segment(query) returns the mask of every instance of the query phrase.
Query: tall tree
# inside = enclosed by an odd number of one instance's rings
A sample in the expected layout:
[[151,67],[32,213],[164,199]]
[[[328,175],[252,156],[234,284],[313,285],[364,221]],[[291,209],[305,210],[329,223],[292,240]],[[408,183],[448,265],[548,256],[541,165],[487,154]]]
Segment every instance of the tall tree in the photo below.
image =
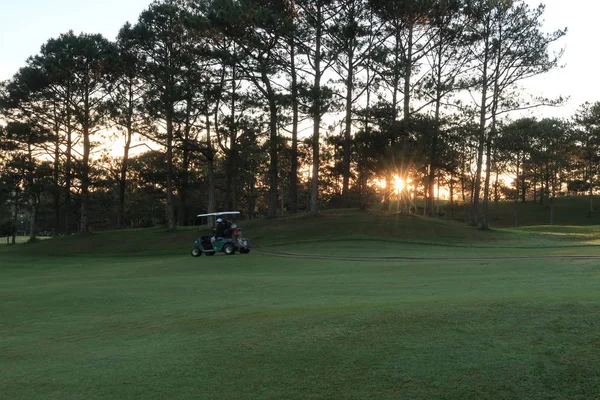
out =
[[123,134],[124,142],[118,181],[119,185],[118,216],[117,225],[120,229],[126,226],[126,217],[125,202],[127,183],[127,175],[129,164],[129,158],[135,132],[140,132],[144,124],[143,103],[143,97],[145,93],[145,88],[140,71],[142,64],[141,54],[138,49],[133,30],[128,22],[120,31],[115,44],[116,49],[110,62],[109,77],[111,88],[107,104],[111,120]]
[[369,41],[373,35],[378,36],[380,25],[373,27],[370,23],[370,9],[366,0],[344,0],[339,2],[338,11],[334,17],[333,24],[329,37],[334,46],[338,49],[333,70],[339,78],[343,86],[343,92],[341,96],[345,104],[344,126],[342,143],[343,153],[342,170],[343,168],[342,199],[344,205],[348,207],[351,172],[351,157],[353,124],[356,113],[354,109],[358,99],[362,97],[368,85],[372,84],[372,77],[368,77],[371,81],[364,82],[361,89],[358,81],[364,73],[372,53],[372,45]]
[[515,227],[519,227],[519,198],[520,188],[525,185],[525,174],[524,167],[528,159],[531,152],[533,139],[536,135],[538,121],[533,118],[522,118],[504,126],[499,135],[496,143],[498,150],[501,154],[505,154],[514,173],[514,196],[513,219]]
[[212,12],[209,16],[215,25],[220,28],[227,37],[234,41],[241,54],[235,59],[242,78],[252,83],[265,102],[269,117],[268,129],[269,135],[269,201],[268,216],[273,217],[277,216],[278,200],[278,148],[279,144],[278,127],[278,122],[280,103],[277,79],[282,68],[282,54],[283,37],[290,29],[290,11],[286,3],[281,1],[247,0],[212,2]]
[[290,18],[289,29],[287,35],[287,48],[289,60],[289,68],[288,72],[290,77],[290,103],[292,111],[291,141],[290,164],[289,191],[289,211],[296,214],[298,210],[298,170],[299,166],[298,159],[298,137],[300,118],[300,80],[299,71],[302,67],[297,59],[298,47],[297,41],[302,39],[298,27],[298,18],[295,0],[290,0]]
[[72,142],[71,137],[73,122],[71,116],[70,76],[66,70],[53,71],[55,76],[49,76],[50,71],[44,69],[38,57],[32,57],[27,62],[27,66],[20,69],[11,80],[6,82],[2,103],[4,110],[11,113],[12,117],[5,115],[6,120],[20,121],[24,119],[35,119],[37,125],[53,133],[54,140],[52,144],[45,147],[46,155],[52,159],[53,171],[53,188],[52,192],[54,215],[53,230],[57,232],[61,231],[60,217],[63,183],[67,187],[65,198],[65,230],[69,230],[71,172],[71,154]]
[[549,224],[553,226],[555,219],[555,200],[557,191],[560,191],[563,181],[563,170],[568,167],[568,157],[572,148],[572,140],[573,138],[565,121],[552,118],[547,118],[539,121],[536,131],[538,134],[536,138],[537,140],[532,150],[536,154],[535,156],[542,166],[542,179],[545,183],[547,190],[547,197],[550,210]]
[[100,35],[89,35],[83,34],[76,37],[71,35],[65,35],[56,42],[48,44],[47,51],[65,52],[70,53],[74,66],[74,96],[71,104],[75,121],[82,139],[82,152],[80,176],[81,186],[81,201],[80,232],[85,233],[89,231],[90,208],[89,191],[91,185],[90,174],[90,158],[92,150],[92,136],[102,128],[102,124],[105,113],[104,102],[107,95],[107,77],[106,72],[109,59],[113,49],[109,41]]
[[48,182],[51,175],[51,169],[48,162],[41,161],[39,157],[45,155],[44,145],[53,141],[52,134],[34,121],[30,120],[27,122],[11,122],[6,126],[4,139],[12,142],[13,156],[11,163],[13,169],[17,171],[21,171],[22,177],[24,198],[28,200],[30,209],[29,210],[29,229],[30,239],[34,239],[36,235],[36,227],[39,204],[41,199],[41,195],[51,187]]
[[142,13],[133,29],[143,61],[141,72],[147,89],[144,108],[149,117],[147,130],[150,135],[165,148],[166,160],[166,212],[168,229],[175,229],[177,223],[174,211],[174,158],[175,132],[174,127],[177,105],[183,100],[182,87],[182,76],[189,61],[195,55],[190,50],[190,36],[187,24],[190,16],[187,10],[180,6],[179,2],[175,0],[169,0],[162,3],[154,3]]
[[101,127],[102,120],[105,114],[104,102],[106,95],[106,74],[108,59],[113,49],[109,41],[100,35],[81,34],[76,36],[73,32],[68,32],[55,39],[51,39],[42,47],[40,54],[29,60],[30,67],[40,70],[44,79],[44,87],[67,104],[67,112],[65,117],[67,121],[67,158],[66,169],[67,193],[70,192],[71,176],[71,158],[70,154],[73,145],[72,134],[74,130],[80,135],[82,151],[79,174],[81,203],[79,232],[89,232],[89,218],[90,158],[93,144],[91,138]]
[[594,213],[593,198],[594,189],[598,186],[598,163],[600,160],[600,102],[594,103],[584,103],[577,111],[574,117],[575,129],[575,139],[582,151],[585,162],[585,170],[584,179],[587,185],[589,194],[589,217]]
[[440,156],[441,152],[439,148],[440,130],[442,123],[442,110],[449,102],[448,97],[457,92],[461,88],[468,60],[463,36],[464,24],[464,18],[460,12],[461,0],[436,0],[428,14],[431,27],[428,32],[431,50],[426,54],[430,69],[429,77],[425,78],[425,88],[423,92],[426,98],[433,103],[435,128],[432,132],[428,158],[429,159],[427,185],[429,192],[427,198],[426,210],[429,215],[433,215],[433,203],[435,195],[435,178],[437,174],[437,169],[444,163]]
[[335,58],[333,56],[334,49],[327,45],[326,37],[336,12],[334,0],[297,0],[296,4],[301,15],[300,27],[306,34],[306,42],[302,43],[301,51],[306,58],[310,67],[306,72],[310,77],[310,105],[308,114],[311,116],[313,125],[311,142],[312,146],[311,190],[310,203],[310,214],[317,214],[319,210],[319,180],[321,127],[322,117],[329,109],[332,90],[322,84],[323,76],[331,66]]
[[467,0],[466,5],[466,13],[470,21],[468,29],[473,40],[472,53],[476,60],[478,74],[474,83],[481,93],[481,101],[479,105],[479,141],[477,171],[471,223],[476,224],[478,220],[482,170],[485,148],[486,172],[481,219],[481,225],[484,230],[490,228],[487,216],[489,195],[492,148],[497,129],[496,125],[500,115],[518,109],[534,107],[546,103],[546,99],[534,99],[532,103],[528,104],[520,98],[518,83],[526,79],[549,71],[558,65],[560,54],[550,54],[549,46],[565,35],[566,30],[560,30],[547,34],[543,32],[541,27],[544,8],[543,4],[533,10],[521,0]]

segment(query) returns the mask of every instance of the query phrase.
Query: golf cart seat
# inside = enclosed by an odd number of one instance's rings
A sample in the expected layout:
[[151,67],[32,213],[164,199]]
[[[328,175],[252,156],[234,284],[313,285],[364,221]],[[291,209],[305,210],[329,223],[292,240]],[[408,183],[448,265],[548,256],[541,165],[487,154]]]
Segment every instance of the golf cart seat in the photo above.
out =
[[213,248],[213,247],[210,236],[205,236],[201,237],[201,242],[204,249],[209,250]]

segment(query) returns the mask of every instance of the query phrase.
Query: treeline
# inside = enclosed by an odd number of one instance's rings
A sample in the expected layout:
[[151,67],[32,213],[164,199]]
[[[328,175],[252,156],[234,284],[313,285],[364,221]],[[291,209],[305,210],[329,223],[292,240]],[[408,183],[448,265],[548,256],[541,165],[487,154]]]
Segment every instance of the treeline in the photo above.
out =
[[[526,98],[520,88],[521,81],[556,68],[561,53],[552,54],[549,47],[566,33],[566,29],[546,34],[541,26],[544,7],[531,8],[519,0],[165,0],[152,3],[134,24],[125,23],[114,42],[96,34],[70,32],[47,41],[14,77],[2,84],[0,98],[0,174],[0,218],[14,227],[26,214],[33,235],[39,228],[65,233],[95,228],[145,226],[164,222],[169,228],[194,223],[194,214],[225,209],[240,209],[251,218],[258,214],[271,217],[301,211],[317,213],[322,206],[365,207],[380,200],[387,209],[394,194],[408,213],[412,195],[426,200],[425,214],[433,215],[436,185],[450,188],[451,197],[469,204],[468,222],[488,227],[488,202],[500,189],[493,177],[515,169],[515,189],[523,196],[541,186],[540,196],[554,195],[567,179],[590,191],[596,186],[597,122],[592,122],[598,106],[584,105],[576,120],[578,127],[564,121],[534,121],[503,122],[510,111],[560,103],[560,99]],[[102,150],[104,143],[117,137],[124,150],[116,159]],[[382,198],[375,197],[374,179],[387,182]],[[396,194],[393,183],[397,179],[412,183]],[[560,152],[568,137],[574,152]],[[551,151],[559,151],[565,162],[552,158]]]

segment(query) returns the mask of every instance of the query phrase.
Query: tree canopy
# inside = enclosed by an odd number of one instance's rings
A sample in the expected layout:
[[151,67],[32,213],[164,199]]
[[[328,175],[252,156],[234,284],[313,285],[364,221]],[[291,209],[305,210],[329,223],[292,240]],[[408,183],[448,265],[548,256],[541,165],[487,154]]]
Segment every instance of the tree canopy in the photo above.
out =
[[42,230],[63,233],[117,227],[194,225],[198,213],[240,208],[247,217],[270,217],[302,211],[317,214],[322,207],[390,207],[393,200],[401,212],[435,216],[441,196],[448,200],[451,208],[461,204],[469,222],[489,228],[489,200],[538,201],[549,203],[561,193],[584,192],[591,196],[598,186],[599,104],[585,104],[571,120],[524,118],[518,112],[563,101],[528,95],[520,87],[523,81],[558,67],[562,51],[552,51],[567,29],[543,32],[544,6],[531,8],[522,0],[421,0],[399,1],[361,0],[158,0],[143,10],[135,23],[124,24],[114,42],[95,33],[66,33],[48,40],[0,90],[0,198],[3,208],[2,221],[12,221],[18,213],[29,215],[31,233]]

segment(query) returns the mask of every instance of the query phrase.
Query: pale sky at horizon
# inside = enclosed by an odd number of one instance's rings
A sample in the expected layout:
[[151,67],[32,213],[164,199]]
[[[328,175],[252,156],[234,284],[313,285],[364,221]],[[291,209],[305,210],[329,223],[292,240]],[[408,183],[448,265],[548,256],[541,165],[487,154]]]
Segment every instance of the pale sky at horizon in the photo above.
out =
[[[41,45],[49,39],[71,29],[76,32],[101,33],[109,39],[114,39],[120,29],[126,21],[135,22],[139,14],[150,4],[151,0],[0,0],[0,14],[2,21],[0,28],[0,80],[8,79],[23,65],[28,57],[37,53]],[[533,6],[542,3],[546,3],[545,28],[547,32],[567,27],[569,31],[566,37],[561,40],[559,47],[565,47],[565,53],[560,64],[566,64],[564,68],[531,80],[525,85],[537,94],[549,97],[570,96],[571,100],[567,105],[559,108],[536,109],[533,113],[543,116],[570,117],[584,101],[600,101],[600,81],[597,77],[596,67],[600,61],[600,55],[595,48],[595,40],[600,37],[600,25],[596,20],[600,12],[600,2],[596,0],[526,0]]]

